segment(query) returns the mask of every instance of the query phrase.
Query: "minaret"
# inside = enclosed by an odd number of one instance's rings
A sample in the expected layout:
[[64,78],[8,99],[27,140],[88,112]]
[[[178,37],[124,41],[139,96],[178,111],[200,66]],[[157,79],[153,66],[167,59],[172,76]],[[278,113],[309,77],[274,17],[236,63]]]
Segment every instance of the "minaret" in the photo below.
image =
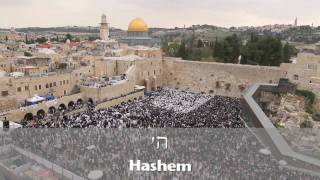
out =
[[109,38],[109,30],[107,21],[106,16],[104,13],[101,17],[100,30],[100,39],[103,40],[108,40]]
[[296,27],[298,25],[298,21],[297,16],[294,22],[294,26]]

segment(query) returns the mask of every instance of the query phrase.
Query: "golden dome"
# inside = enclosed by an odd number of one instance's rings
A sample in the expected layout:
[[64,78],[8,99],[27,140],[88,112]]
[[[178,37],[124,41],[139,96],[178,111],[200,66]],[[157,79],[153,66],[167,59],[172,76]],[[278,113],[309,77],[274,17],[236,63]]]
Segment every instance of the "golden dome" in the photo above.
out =
[[148,27],[146,23],[143,19],[139,18],[134,18],[136,19],[133,19],[130,23],[128,27],[128,31],[141,32],[148,32]]

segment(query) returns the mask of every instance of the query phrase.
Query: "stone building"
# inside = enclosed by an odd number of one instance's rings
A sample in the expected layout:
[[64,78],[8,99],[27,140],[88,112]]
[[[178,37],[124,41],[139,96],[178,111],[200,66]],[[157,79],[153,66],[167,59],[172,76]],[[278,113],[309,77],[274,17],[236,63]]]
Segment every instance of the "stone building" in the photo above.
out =
[[125,43],[129,45],[130,46],[142,45],[151,47],[156,46],[160,47],[160,40],[149,36],[149,31],[147,23],[142,19],[140,18],[134,18],[130,23],[128,27],[127,34],[127,36],[122,38],[119,40],[121,43]]
[[315,44],[315,54],[316,54],[320,55],[320,42],[319,42]]
[[100,30],[100,39],[104,41],[108,40],[109,38],[109,30],[106,16],[104,13],[101,17]]

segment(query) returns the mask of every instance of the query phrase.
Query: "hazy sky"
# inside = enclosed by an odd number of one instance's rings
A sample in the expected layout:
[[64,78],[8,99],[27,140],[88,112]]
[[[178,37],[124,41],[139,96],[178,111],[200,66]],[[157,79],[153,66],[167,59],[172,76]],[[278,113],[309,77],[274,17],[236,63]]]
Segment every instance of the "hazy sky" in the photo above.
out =
[[101,13],[105,13],[111,26],[126,29],[130,20],[136,17],[142,17],[149,25],[149,27],[181,27],[184,25],[188,26],[194,24],[208,24],[222,26],[263,25],[267,24],[284,23],[286,24],[293,23],[295,17],[298,17],[298,24],[309,24],[320,25],[320,0],[0,0],[0,27],[4,28],[15,27],[26,27],[35,26],[46,27],[72,25],[85,26],[97,26],[100,20]]

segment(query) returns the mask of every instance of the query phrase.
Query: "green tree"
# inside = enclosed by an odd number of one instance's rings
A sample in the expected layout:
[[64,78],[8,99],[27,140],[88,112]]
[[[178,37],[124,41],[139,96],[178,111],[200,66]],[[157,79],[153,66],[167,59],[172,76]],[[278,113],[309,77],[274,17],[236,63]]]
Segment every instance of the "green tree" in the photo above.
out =
[[173,43],[169,45],[168,48],[168,55],[174,57],[178,57],[179,56],[178,53],[180,46],[180,45],[176,43]]
[[167,54],[168,54],[169,50],[169,47],[168,42],[162,42],[161,44],[161,48],[164,53]]
[[230,63],[236,63],[238,62],[238,58],[240,54],[241,42],[240,38],[235,34],[231,36],[229,36],[224,40],[228,43],[226,44],[227,48],[226,61]]
[[29,52],[25,51],[24,54],[24,56],[28,57],[32,57],[33,55]]
[[288,41],[284,46],[283,49],[283,61],[287,63],[290,62],[290,57],[291,59],[290,54],[290,49]]
[[88,39],[90,41],[95,41],[96,39],[100,39],[96,36],[89,36]]
[[178,57],[182,57],[180,58],[185,59],[187,58],[187,54],[185,42],[182,42],[179,47],[178,53]]
[[39,37],[41,38],[37,38],[36,41],[37,42],[41,44],[42,43],[44,43],[48,41],[47,38],[43,37]]
[[295,47],[291,45],[287,42],[283,47],[283,62],[288,63],[292,62],[290,60],[292,56],[296,56],[298,52],[298,51]]
[[240,54],[241,45],[241,41],[239,37],[238,39],[238,36],[234,34],[234,35],[226,37],[223,41],[218,41],[216,37],[216,39],[213,52],[213,56],[219,59],[217,60],[226,63],[236,63],[238,62],[238,58]]
[[198,48],[188,49],[188,60],[202,61],[203,60],[208,61],[212,60],[212,50],[213,52],[212,48],[208,47],[203,47],[205,48]]
[[29,42],[27,34],[25,36],[25,43],[28,44],[29,44]]
[[300,128],[313,128],[313,122],[309,120],[304,120],[304,121],[300,123]]
[[258,38],[252,37],[253,41],[250,40],[248,43],[241,48],[241,53],[243,56],[242,63],[247,64],[254,64],[268,66],[279,66],[283,61],[283,49],[281,41],[277,38],[267,37]]
[[192,49],[194,46],[196,37],[194,28],[192,28],[192,32],[190,42],[190,44],[189,44]]
[[35,42],[34,38],[33,40],[32,38],[29,43],[32,44],[36,43]]
[[315,93],[311,92],[313,91],[305,90],[297,90],[297,94],[303,96],[307,99],[308,103],[313,104],[314,104],[316,97]]
[[67,33],[69,34],[66,34],[65,38],[65,42],[68,38],[71,42],[73,38],[71,34]]
[[257,42],[258,40],[258,36],[253,32],[251,32],[250,35],[250,42]]
[[216,39],[214,46],[213,56],[221,59],[224,59],[224,53],[225,55],[224,51],[224,47],[223,42],[221,42],[217,40]]
[[199,39],[197,44],[197,48],[203,48],[204,46],[204,44],[202,40],[200,39]]

